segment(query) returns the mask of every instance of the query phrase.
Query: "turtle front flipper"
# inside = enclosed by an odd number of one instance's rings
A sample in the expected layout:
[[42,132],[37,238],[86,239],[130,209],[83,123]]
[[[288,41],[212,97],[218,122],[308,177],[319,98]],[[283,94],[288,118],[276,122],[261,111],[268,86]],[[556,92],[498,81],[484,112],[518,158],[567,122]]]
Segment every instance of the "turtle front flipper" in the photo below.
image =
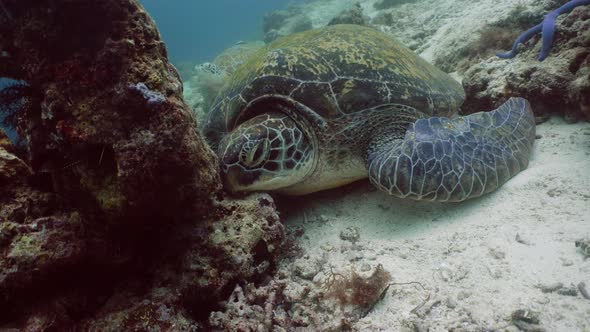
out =
[[461,201],[488,193],[499,187],[513,176],[527,167],[535,136],[535,122],[533,113],[527,100],[520,98],[512,98],[492,112],[482,112],[452,119],[437,117],[418,120],[409,126],[403,139],[394,139],[380,135],[373,138],[367,157],[369,176],[372,183],[382,190],[394,196],[419,200],[448,201]]

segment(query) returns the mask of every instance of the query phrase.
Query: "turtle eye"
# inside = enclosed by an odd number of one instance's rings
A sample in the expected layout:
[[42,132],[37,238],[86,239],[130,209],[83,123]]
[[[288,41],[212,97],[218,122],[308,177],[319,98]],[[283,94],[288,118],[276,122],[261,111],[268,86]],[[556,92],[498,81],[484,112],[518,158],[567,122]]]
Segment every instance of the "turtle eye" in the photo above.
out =
[[269,154],[270,148],[270,144],[268,139],[265,139],[253,142],[249,142],[243,145],[242,150],[240,154],[240,161],[245,167],[252,168],[256,167],[262,164],[267,158]]

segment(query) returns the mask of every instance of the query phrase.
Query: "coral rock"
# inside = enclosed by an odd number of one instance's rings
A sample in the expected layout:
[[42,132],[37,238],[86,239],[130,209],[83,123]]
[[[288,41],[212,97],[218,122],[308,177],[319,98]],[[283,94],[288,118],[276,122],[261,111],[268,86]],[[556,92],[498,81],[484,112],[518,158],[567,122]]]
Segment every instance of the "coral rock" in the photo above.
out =
[[15,182],[22,182],[28,176],[32,174],[32,172],[28,165],[16,156],[9,152],[13,148],[6,134],[0,130],[0,188],[5,192],[11,189],[11,185],[14,185]]
[[0,147],[0,298],[0,310],[8,313],[20,310],[19,305],[8,305],[17,299],[22,300],[30,297],[34,298],[45,291],[37,292],[33,289],[41,289],[49,282],[61,274],[76,266],[80,266],[84,263],[97,262],[105,263],[106,257],[113,257],[100,237],[102,226],[94,227],[86,225],[83,217],[77,212],[64,209],[64,204],[56,195],[31,186],[32,181],[30,168],[19,158]]
[[557,35],[552,52],[546,60],[542,62],[536,60],[542,41],[538,38],[532,47],[530,45],[515,58],[510,60],[499,59],[494,57],[471,67],[465,74],[463,82],[467,97],[462,109],[462,113],[471,113],[479,111],[493,109],[512,96],[519,96],[529,100],[536,115],[543,115],[549,113],[559,113],[572,120],[583,118],[590,120],[590,40],[588,33],[590,26],[590,6],[581,6],[574,10],[556,25]]
[[209,205],[209,195],[219,188],[215,157],[199,135],[190,110],[182,98],[182,84],[176,70],[168,63],[166,50],[153,21],[136,0],[86,2],[58,1],[52,5],[52,15],[48,15],[46,4],[30,1],[7,2],[2,9],[10,15],[11,23],[0,26],[0,48],[8,54],[0,69],[0,74],[26,82],[38,99],[34,106],[21,110],[18,130],[20,135],[27,138],[32,166],[35,171],[43,170],[50,173],[59,193],[86,211],[102,213],[110,220],[121,222],[139,221],[144,223],[165,222],[181,210],[193,213],[193,208],[203,213]]
[[0,26],[0,48],[5,56],[0,64],[0,74],[27,82],[29,103],[17,111],[17,129],[28,145],[29,160],[18,159],[4,135],[0,135],[0,315],[0,329],[6,326],[25,330],[196,330],[239,281],[261,280],[274,269],[284,236],[284,231],[272,198],[264,193],[240,199],[223,199],[217,171],[216,157],[199,134],[192,113],[182,98],[182,84],[177,71],[168,63],[166,50],[153,21],[136,0],[73,1],[57,0],[48,5],[37,1],[2,1],[0,20],[10,19]]
[[[390,282],[390,274],[380,265],[368,276],[361,276],[353,270],[349,273],[336,273],[332,271],[324,271],[327,277],[324,283],[318,283],[303,279],[292,273],[287,272],[291,267],[291,262],[281,262],[281,266],[277,275],[265,284],[259,286],[249,282],[243,286],[237,285],[221,310],[212,312],[208,320],[212,327],[232,331],[289,331],[297,329],[319,331],[340,331],[350,329],[353,323],[365,316],[384,295]],[[280,274],[285,274],[287,278],[279,278]]]

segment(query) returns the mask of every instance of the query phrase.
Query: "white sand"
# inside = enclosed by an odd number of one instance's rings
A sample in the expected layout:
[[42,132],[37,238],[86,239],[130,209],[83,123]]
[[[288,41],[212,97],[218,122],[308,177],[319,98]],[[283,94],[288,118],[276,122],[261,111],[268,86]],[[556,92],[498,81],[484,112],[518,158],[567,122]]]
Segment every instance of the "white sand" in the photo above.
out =
[[[567,286],[584,281],[590,287],[590,259],[585,260],[574,244],[575,239],[590,236],[590,123],[568,125],[558,117],[536,127],[542,138],[537,140],[530,166],[494,193],[462,203],[428,203],[398,199],[377,191],[367,182],[299,198],[288,198],[291,208],[284,212],[287,226],[303,225],[306,234],[298,240],[312,260],[324,255],[337,271],[345,271],[353,264],[357,270],[382,264],[392,274],[394,282],[420,282],[425,288],[416,285],[392,286],[383,300],[355,326],[358,330],[379,331],[412,331],[410,322],[434,331],[462,328],[466,331],[482,331],[488,329],[518,331],[509,321],[511,312],[518,309],[531,309],[541,313],[541,325],[548,331],[590,331],[590,301],[580,295],[570,296],[542,292],[536,285],[560,282]],[[339,232],[351,226],[360,228],[360,241],[355,245],[340,239]],[[428,297],[430,301],[415,314],[410,312]],[[515,241],[517,233],[526,244]]]

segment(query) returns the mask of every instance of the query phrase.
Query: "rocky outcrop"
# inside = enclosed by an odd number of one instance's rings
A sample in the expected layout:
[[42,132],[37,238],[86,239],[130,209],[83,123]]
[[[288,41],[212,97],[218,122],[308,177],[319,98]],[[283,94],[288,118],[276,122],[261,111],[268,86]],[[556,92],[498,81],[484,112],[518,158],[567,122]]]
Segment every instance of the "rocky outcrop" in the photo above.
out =
[[241,199],[218,198],[209,218],[155,229],[110,227],[91,216],[86,216],[67,207],[67,203],[38,183],[30,169],[22,160],[0,146],[0,180],[3,189],[0,193],[0,306],[0,326],[17,326],[24,330],[69,330],[73,329],[118,331],[122,330],[167,329],[195,330],[203,327],[209,314],[232,290],[237,280],[259,280],[273,271],[284,239],[284,231],[271,196],[264,194],[257,194]]
[[[376,10],[370,6],[364,10],[372,17],[371,23],[378,29],[390,35],[445,72],[453,72],[459,70],[458,66],[466,59],[473,58],[473,62],[477,62],[481,59],[493,55],[496,46],[504,46],[497,40],[503,37],[509,45],[513,42],[512,36],[517,35],[523,29],[527,29],[530,23],[535,22],[542,18],[544,8],[540,2],[531,0],[522,0],[517,2],[510,0],[500,0],[492,2],[480,2],[476,4],[467,0],[429,1],[421,0],[419,1],[383,1],[383,3],[392,3],[396,6]],[[489,40],[490,34],[486,34],[490,27],[499,27]],[[382,8],[377,1],[376,6]],[[482,50],[482,43],[486,49]],[[482,42],[482,37],[487,37]]]
[[260,280],[272,272],[284,237],[283,229],[271,198],[265,194],[258,194],[239,200],[222,200],[215,211],[221,219],[217,221],[177,227],[168,235],[151,243],[151,251],[155,251],[155,258],[144,271],[151,271],[142,277],[128,280],[119,284],[115,289],[112,296],[95,312],[93,317],[85,319],[80,324],[83,330],[104,329],[112,331],[143,330],[150,329],[191,331],[205,326],[210,312],[219,308],[219,303],[225,300],[238,280]]
[[0,74],[24,82],[26,88],[13,90],[27,101],[9,115],[27,146],[25,153],[11,145],[3,134],[0,138],[0,327],[29,331],[50,330],[194,330],[203,327],[210,312],[231,293],[237,281],[263,280],[274,268],[285,235],[271,196],[260,194],[239,198],[226,198],[221,190],[215,156],[198,133],[196,120],[182,98],[182,84],[176,70],[168,63],[166,49],[152,20],[136,0],[78,1],[56,0],[49,5],[35,1],[2,1],[0,11],[0,49],[3,53]]
[[0,130],[0,294],[0,324],[8,317],[24,310],[28,310],[28,303],[40,297],[47,296],[55,290],[45,288],[48,283],[55,281],[56,276],[68,273],[73,277],[80,275],[75,268],[84,264],[93,264],[113,267],[126,260],[118,260],[115,248],[105,238],[105,225],[87,223],[87,219],[78,212],[67,207],[66,203],[57,195],[49,191],[42,178],[35,177],[29,166],[22,160],[10,152],[11,147],[6,136]]
[[89,212],[102,214],[107,218],[119,222],[166,223],[169,215],[177,215],[178,210],[207,209],[209,194],[219,188],[214,156],[197,133],[191,113],[182,98],[182,84],[176,70],[167,60],[167,51],[151,18],[135,1],[128,0],[121,2],[110,1],[90,2],[58,1],[52,5],[52,13],[48,15],[46,6],[33,1],[6,2],[4,12],[8,21],[1,26],[0,49],[9,56],[4,58],[0,74],[26,82],[30,88],[31,106],[21,110],[18,133],[28,140],[31,164],[35,171],[46,171],[51,175],[57,192],[71,200],[77,200]]
[[548,58],[541,62],[537,60],[542,42],[540,37],[535,38],[524,47],[514,59],[505,60],[494,57],[490,58],[475,65],[465,72],[463,83],[467,96],[462,108],[464,113],[493,109],[512,96],[520,96],[529,100],[537,116],[558,112],[571,122],[581,119],[590,120],[590,37],[588,33],[590,26],[590,6],[580,6],[564,17],[557,20],[554,45]]

